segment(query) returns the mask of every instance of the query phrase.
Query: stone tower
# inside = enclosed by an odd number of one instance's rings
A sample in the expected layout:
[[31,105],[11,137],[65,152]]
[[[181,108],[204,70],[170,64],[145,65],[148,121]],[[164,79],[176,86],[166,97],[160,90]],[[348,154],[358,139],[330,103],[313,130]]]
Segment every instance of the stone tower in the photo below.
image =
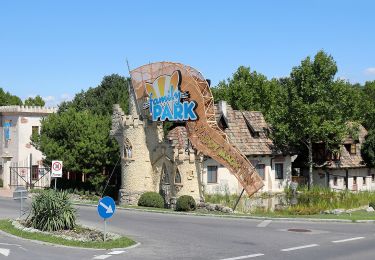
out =
[[111,136],[114,136],[119,144],[121,151],[121,166],[122,170],[121,183],[121,187],[119,193],[119,198],[120,204],[129,205],[136,205],[141,194],[145,192],[154,190],[153,172],[150,157],[150,148],[158,144],[160,140],[159,141],[157,130],[157,125],[152,123],[150,124],[147,119],[142,118],[134,92],[132,88],[129,89],[129,115],[125,115],[119,105],[115,104],[112,119],[112,125]]

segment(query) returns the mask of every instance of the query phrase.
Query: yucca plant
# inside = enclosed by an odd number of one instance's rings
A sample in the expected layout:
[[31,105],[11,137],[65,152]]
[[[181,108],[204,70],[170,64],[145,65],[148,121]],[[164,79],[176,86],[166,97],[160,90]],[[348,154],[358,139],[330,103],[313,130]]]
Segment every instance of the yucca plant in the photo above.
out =
[[54,231],[72,229],[75,227],[76,217],[76,211],[73,206],[69,199],[67,192],[57,192],[53,190],[46,190],[35,196],[32,202],[31,209],[31,216],[28,222],[32,227],[44,231]]

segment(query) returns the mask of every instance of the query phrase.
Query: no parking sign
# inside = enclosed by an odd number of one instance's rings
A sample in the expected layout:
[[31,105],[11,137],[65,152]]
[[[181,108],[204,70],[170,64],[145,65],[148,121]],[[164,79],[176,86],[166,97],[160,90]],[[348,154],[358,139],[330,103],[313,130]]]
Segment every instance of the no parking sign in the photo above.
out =
[[52,161],[51,172],[51,177],[54,178],[61,178],[62,176],[62,165],[63,167],[62,161]]

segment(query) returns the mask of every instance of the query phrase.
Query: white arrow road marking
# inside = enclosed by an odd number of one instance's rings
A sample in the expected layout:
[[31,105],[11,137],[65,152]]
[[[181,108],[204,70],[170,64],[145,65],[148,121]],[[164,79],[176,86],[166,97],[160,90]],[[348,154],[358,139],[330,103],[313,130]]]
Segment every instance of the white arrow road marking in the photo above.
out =
[[260,256],[261,256],[265,255],[260,253],[258,254],[256,254],[241,256],[231,258],[221,259],[222,260],[236,260],[245,259],[252,258]]
[[111,205],[108,206],[106,205],[102,202],[100,202],[100,204],[105,210],[106,208],[106,213],[108,214],[109,213],[113,213],[113,211]]
[[272,221],[273,220],[265,220],[263,221],[256,226],[258,227],[265,227],[269,225]]
[[319,246],[318,244],[309,244],[311,245],[307,245],[295,247],[283,249],[280,250],[284,252],[297,250],[307,248]]
[[364,237],[352,237],[354,238],[350,238],[341,240],[331,241],[334,243],[339,243],[352,241],[366,238]]
[[124,251],[112,251],[107,254],[112,255],[116,255],[121,254],[126,252]]
[[105,259],[111,257],[111,255],[100,255],[93,258],[94,259]]
[[0,254],[1,254],[5,256],[9,256],[10,252],[10,250],[9,249],[1,248],[0,249]]

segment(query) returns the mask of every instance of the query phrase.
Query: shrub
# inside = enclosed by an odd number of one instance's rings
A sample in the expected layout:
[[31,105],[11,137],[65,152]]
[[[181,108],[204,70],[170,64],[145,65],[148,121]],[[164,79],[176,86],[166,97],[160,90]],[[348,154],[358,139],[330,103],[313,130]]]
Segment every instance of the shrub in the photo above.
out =
[[138,202],[138,206],[151,207],[160,208],[164,208],[164,200],[162,196],[159,193],[155,192],[146,192],[142,194]]
[[183,195],[177,199],[176,206],[176,211],[191,211],[196,209],[196,205],[195,201],[193,197],[188,195]]
[[3,187],[3,181],[0,177],[0,187]]
[[371,201],[369,204],[369,207],[371,207],[375,209],[375,201]]
[[68,197],[68,193],[64,192],[56,192],[53,190],[45,190],[34,197],[32,202],[31,209],[31,218],[27,221],[32,227],[44,231],[52,231],[72,229],[75,227],[76,215],[76,211],[73,207]]

